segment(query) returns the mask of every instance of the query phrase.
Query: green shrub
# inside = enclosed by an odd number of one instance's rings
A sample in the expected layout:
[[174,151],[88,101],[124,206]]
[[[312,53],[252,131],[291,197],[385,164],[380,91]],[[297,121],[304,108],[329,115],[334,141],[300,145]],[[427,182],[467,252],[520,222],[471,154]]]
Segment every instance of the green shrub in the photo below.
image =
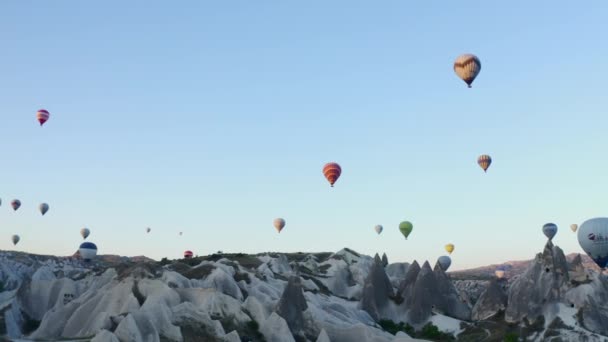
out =
[[507,342],[518,342],[519,340],[517,333],[511,332],[505,335],[504,341]]

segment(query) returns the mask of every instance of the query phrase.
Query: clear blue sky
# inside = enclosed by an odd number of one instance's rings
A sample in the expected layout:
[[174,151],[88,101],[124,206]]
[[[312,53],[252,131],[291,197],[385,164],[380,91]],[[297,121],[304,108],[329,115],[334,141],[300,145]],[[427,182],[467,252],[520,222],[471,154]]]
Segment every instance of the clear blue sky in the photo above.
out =
[[[363,253],[387,252],[390,261],[436,260],[446,243],[454,242],[453,270],[534,256],[543,246],[542,224],[553,221],[561,228],[554,241],[568,253],[582,251],[568,226],[596,216],[607,216],[608,80],[608,2],[597,0],[584,3],[539,1],[468,1],[435,3],[408,1],[107,1],[99,2],[14,0],[0,3],[0,135],[1,139],[0,185],[0,249],[16,249],[36,253],[64,255],[73,253],[80,243],[79,228],[86,226],[102,254],[145,255],[158,259],[179,257],[186,248],[195,252],[336,251],[346,246]],[[453,72],[452,63],[459,54],[471,52],[481,57],[482,71],[470,90]],[[329,160],[341,163],[344,172],[332,190],[320,171]],[[399,221],[412,220],[415,229],[407,242],[397,230]],[[485,175],[476,163],[477,155],[489,153],[495,161]],[[39,108],[49,109],[52,119],[41,129],[34,117]],[[288,224],[280,235],[271,227],[274,217],[284,217]],[[36,207],[43,200],[50,204],[50,212],[42,218]],[[19,197],[23,207],[14,213],[8,202]],[[22,241],[13,248],[9,235],[20,233]],[[386,230],[378,237],[372,227],[382,223]]]

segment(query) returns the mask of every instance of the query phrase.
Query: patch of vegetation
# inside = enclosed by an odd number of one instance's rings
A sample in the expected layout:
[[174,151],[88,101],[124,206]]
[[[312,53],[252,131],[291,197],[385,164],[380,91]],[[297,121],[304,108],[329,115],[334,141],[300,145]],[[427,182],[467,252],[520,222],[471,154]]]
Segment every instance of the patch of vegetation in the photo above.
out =
[[202,279],[206,277],[214,271],[216,267],[212,265],[208,264],[205,265],[202,265],[198,267],[192,268],[183,273],[181,273],[182,275],[189,279]]
[[519,340],[519,338],[517,334],[513,332],[509,332],[511,333],[507,333],[504,338],[504,342],[518,342]]
[[400,331],[404,332],[411,337],[416,338],[425,339],[433,341],[456,341],[455,337],[451,334],[440,331],[437,326],[436,326],[431,323],[426,324],[420,331],[416,331],[411,325],[403,322],[398,323],[398,324],[390,320],[380,320],[379,323],[383,330],[395,335]]
[[380,319],[379,324],[382,328],[384,330],[392,334],[392,335],[396,335],[399,331],[402,331],[406,333],[410,336],[412,337],[415,335],[415,331],[413,327],[410,325],[403,322],[401,322],[397,324],[391,320],[381,320]]
[[252,283],[248,273],[246,273],[236,272],[234,276],[235,281],[238,282],[242,280],[243,280],[248,284]]
[[146,298],[140,291],[138,287],[138,283],[136,280],[133,284],[132,288],[132,292],[134,296],[138,301],[138,302],[141,307],[144,303],[146,299]]
[[320,266],[319,267],[319,272],[325,274],[326,274],[328,269],[332,267],[331,266],[330,264],[325,264]]
[[259,325],[257,321],[253,320],[247,322],[244,329],[242,336],[248,336],[252,337],[254,341],[261,341],[259,342],[265,341],[265,339],[263,335],[259,330]]
[[159,264],[160,266],[164,266],[172,263],[167,257],[163,257],[160,261]]

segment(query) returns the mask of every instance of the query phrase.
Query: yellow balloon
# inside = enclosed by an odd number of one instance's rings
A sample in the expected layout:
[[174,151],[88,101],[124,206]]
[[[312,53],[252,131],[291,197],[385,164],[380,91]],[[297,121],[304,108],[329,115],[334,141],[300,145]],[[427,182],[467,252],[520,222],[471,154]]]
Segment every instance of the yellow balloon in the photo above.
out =
[[445,245],[445,249],[450,255],[453,252],[454,248],[455,248],[453,244],[450,243],[450,244]]

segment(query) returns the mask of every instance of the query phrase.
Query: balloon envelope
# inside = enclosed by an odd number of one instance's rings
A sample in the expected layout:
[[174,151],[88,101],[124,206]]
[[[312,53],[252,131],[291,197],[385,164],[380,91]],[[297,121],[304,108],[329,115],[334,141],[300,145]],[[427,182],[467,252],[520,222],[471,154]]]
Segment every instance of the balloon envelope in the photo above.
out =
[[451,258],[448,256],[440,256],[437,261],[437,262],[443,271],[447,271],[451,264]]
[[15,235],[17,234],[14,235],[13,234],[11,239],[14,245],[16,245],[20,240],[20,239],[19,235]]
[[151,230],[152,229],[148,227],[147,229],[146,227],[146,231],[148,234]]
[[83,239],[86,239],[90,234],[90,230],[87,228],[82,228],[80,231],[81,237],[82,235]]
[[42,215],[44,215],[48,212],[49,208],[49,205],[47,203],[43,203],[39,205],[39,209]]
[[19,209],[21,205],[21,204],[20,200],[16,199],[15,198],[12,202],[11,200],[11,205],[12,207],[15,211]]
[[458,77],[462,79],[468,86],[470,89],[473,82],[478,75],[481,69],[481,65],[480,61],[476,55],[470,54],[465,54],[458,56],[454,63],[453,68]]
[[376,225],[374,228],[374,229],[378,235],[379,234],[383,231],[383,226],[381,225]]
[[552,240],[555,235],[556,235],[558,228],[554,223],[548,223],[544,225],[542,229],[545,236],[550,240]]
[[578,230],[577,237],[578,237],[578,241],[581,247],[594,261],[600,268],[606,268],[608,265],[608,218],[593,218],[582,223]]
[[404,236],[407,240],[408,237],[411,233],[413,229],[413,225],[411,222],[407,221],[404,221],[400,223],[399,228],[400,231]]
[[572,224],[571,223],[570,228],[573,232],[576,232],[578,228],[578,224]]
[[79,252],[82,259],[86,261],[90,261],[91,260],[96,256],[97,252],[97,247],[94,243],[90,242],[85,242],[80,245]]
[[323,173],[326,178],[329,182],[332,188],[334,184],[340,176],[341,174],[341,169],[340,165],[334,162],[330,162],[330,163],[325,164],[323,168]]
[[38,122],[39,121],[41,127],[49,118],[50,116],[50,114],[47,110],[43,109],[39,109],[36,115],[37,117]]
[[492,158],[488,155],[484,155],[486,154],[479,156],[477,162],[480,167],[485,171],[483,172],[487,172],[487,170],[490,166],[492,162]]
[[455,248],[453,244],[449,243],[451,244],[447,244],[445,245],[445,249],[450,255],[453,252],[454,248]]
[[285,220],[281,218],[277,218],[273,221],[273,225],[278,232],[280,233],[281,231],[285,226]]
[[495,269],[495,274],[498,279],[501,279],[505,277],[505,271],[501,269],[497,269],[496,271]]
[[184,252],[184,258],[192,258],[193,254],[193,252],[189,250],[188,250]]

